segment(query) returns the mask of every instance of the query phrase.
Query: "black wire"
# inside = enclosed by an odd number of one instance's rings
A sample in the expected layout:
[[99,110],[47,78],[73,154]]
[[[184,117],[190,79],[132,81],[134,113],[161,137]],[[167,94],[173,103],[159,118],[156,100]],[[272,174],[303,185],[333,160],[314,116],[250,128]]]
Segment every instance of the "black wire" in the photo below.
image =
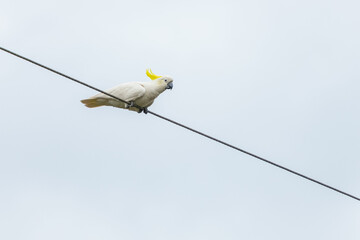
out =
[[[328,185],[317,180],[304,175],[300,173],[283,166],[261,157],[249,152],[230,144],[211,136],[189,127],[185,125],[165,117],[158,114],[149,110],[148,109],[148,113],[174,124],[193,132],[205,137],[229,147],[258,159],[272,165],[284,170],[301,177],[318,184],[325,187],[342,194],[354,199],[360,201],[360,198]],[[85,86],[109,96],[127,104],[131,104],[130,103],[119,98],[115,96],[90,85],[71,77],[48,67],[22,56],[4,48],[0,47],[0,49],[8,53],[27,61],[50,71],[69,79]],[[144,109],[139,106],[134,106],[142,110]]]

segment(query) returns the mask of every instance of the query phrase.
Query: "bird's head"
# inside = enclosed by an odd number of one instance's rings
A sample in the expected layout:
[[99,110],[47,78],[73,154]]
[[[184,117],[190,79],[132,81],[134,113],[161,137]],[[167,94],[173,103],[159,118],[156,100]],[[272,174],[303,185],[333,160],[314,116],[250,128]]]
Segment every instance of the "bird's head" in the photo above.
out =
[[164,90],[168,89],[172,89],[173,87],[173,79],[171,77],[167,76],[159,76],[154,74],[151,70],[152,69],[147,69],[146,71],[146,75],[152,80],[157,82],[159,85],[164,87]]

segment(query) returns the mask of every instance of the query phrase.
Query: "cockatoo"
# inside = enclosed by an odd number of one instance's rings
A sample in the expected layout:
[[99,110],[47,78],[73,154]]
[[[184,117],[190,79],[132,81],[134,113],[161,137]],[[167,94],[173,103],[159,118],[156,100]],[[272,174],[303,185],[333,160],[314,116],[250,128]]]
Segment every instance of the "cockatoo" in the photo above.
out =
[[[159,95],[167,89],[173,89],[173,79],[168,76],[158,76],[153,73],[150,69],[146,69],[146,75],[153,81],[147,82],[133,82],[123,83],[117,86],[105,91],[106,92],[119,98],[125,101],[130,103],[130,105],[115,99],[102,93],[96,95],[87,99],[81,100],[82,103],[87,107],[92,108],[102,106],[110,106],[127,109],[133,111],[140,113],[144,110],[144,113],[147,113],[147,109],[154,101]],[[143,108],[144,109],[140,109],[136,107],[136,106]]]

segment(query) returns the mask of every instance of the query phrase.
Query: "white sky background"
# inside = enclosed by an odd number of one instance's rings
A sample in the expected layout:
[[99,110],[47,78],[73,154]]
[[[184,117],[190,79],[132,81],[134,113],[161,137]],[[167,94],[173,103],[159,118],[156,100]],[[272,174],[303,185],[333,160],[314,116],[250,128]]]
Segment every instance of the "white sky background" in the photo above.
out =
[[[150,66],[155,74],[173,76],[175,89],[163,93],[150,109],[297,171],[360,197],[360,131],[359,82],[360,46],[360,3],[356,1],[153,1],[28,1],[4,0],[0,9],[0,37],[2,46],[105,90],[125,81],[148,81],[144,70]],[[1,104],[0,133],[0,239],[75,239],[269,239],[360,239],[360,203],[354,200],[151,116],[109,107],[86,109],[79,101],[97,93],[94,91],[0,51]]]

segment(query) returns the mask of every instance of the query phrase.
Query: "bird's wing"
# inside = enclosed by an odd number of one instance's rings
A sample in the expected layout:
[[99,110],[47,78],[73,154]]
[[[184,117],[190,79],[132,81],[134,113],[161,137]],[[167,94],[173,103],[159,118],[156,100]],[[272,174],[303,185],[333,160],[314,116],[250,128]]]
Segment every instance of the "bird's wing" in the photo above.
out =
[[132,82],[128,83],[124,83],[117,86],[106,91],[107,92],[125,101],[134,101],[144,95],[146,91],[144,87],[141,83],[135,82]]
[[[146,91],[142,83],[131,82],[129,83],[124,83],[110,89],[106,90],[106,92],[128,102],[132,101],[136,101],[137,99],[143,97]],[[88,99],[81,100],[87,107],[92,108],[106,105],[107,106],[112,106],[122,108],[126,108],[126,104],[115,99],[109,96],[102,93],[100,93]],[[130,109],[131,110],[138,111],[138,108]]]

